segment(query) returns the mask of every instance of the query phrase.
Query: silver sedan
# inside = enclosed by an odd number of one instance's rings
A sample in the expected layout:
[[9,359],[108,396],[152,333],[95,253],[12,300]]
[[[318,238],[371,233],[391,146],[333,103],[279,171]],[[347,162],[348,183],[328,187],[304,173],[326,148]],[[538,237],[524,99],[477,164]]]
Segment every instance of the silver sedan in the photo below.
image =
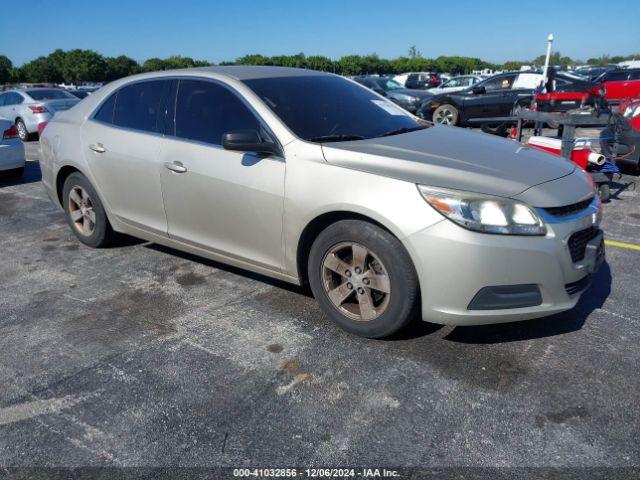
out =
[[15,125],[22,141],[27,141],[30,137],[38,132],[38,127],[41,123],[50,121],[56,112],[67,110],[79,102],[78,98],[62,89],[44,88],[13,89],[0,94],[0,116],[10,119]]
[[390,335],[417,317],[430,322],[455,325],[505,322],[540,317],[573,308],[604,257],[603,235],[599,227],[601,207],[589,176],[569,162],[509,140],[447,126],[428,127],[383,97],[341,76],[299,69],[237,66],[148,73],[113,82],[50,122],[42,136],[42,180],[53,201],[64,208],[71,229],[84,244],[99,248],[113,243],[121,232],[297,284],[308,284],[327,316],[348,331],[371,338]]

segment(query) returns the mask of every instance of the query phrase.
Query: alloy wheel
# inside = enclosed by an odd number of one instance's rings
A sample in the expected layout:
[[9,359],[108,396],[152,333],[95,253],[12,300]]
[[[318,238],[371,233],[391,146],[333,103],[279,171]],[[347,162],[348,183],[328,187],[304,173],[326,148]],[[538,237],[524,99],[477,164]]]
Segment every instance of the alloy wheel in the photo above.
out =
[[451,110],[447,108],[443,108],[438,110],[434,119],[435,123],[450,125],[453,123],[454,115]]
[[81,235],[88,237],[94,233],[96,226],[96,216],[90,196],[85,189],[80,186],[75,186],[70,189],[68,201],[69,212],[73,225]]
[[343,242],[332,247],[325,256],[322,262],[322,279],[325,292],[333,305],[343,314],[352,320],[361,321],[371,321],[381,316],[388,306],[391,293],[391,283],[385,267],[374,253],[362,245],[354,242]]
[[26,141],[28,139],[28,135],[29,135],[25,125],[22,121],[20,121],[20,120],[16,122],[16,127],[18,131],[19,136],[22,141]]

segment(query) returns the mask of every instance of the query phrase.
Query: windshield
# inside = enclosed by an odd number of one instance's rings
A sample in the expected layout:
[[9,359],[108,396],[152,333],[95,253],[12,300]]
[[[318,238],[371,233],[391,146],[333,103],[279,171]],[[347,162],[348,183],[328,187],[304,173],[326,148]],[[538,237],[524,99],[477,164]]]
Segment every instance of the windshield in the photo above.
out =
[[306,76],[252,79],[244,81],[288,127],[299,138],[310,141],[334,141],[373,138],[396,130],[420,128],[420,124],[411,116],[389,101],[383,99],[364,87],[340,77],[323,75],[313,76]]
[[33,99],[39,101],[45,100],[68,99],[75,99],[75,97],[69,93],[63,90],[51,89],[45,89],[41,90],[27,90],[26,93]]
[[377,82],[380,87],[386,91],[395,90],[404,88],[401,84],[394,80],[385,78],[380,78]]

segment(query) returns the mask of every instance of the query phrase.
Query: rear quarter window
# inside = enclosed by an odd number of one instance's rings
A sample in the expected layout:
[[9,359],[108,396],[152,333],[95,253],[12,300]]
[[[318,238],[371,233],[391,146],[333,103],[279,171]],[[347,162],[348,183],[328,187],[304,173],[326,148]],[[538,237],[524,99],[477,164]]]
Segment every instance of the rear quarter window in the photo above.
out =
[[111,124],[113,123],[114,109],[116,103],[117,93],[114,93],[103,103],[96,113],[93,118],[96,120],[106,123]]
[[113,117],[113,124],[118,126],[142,131],[158,133],[162,131],[163,122],[160,113],[161,102],[163,95],[163,91],[166,81],[160,80],[152,81],[142,82],[126,86],[118,92]]

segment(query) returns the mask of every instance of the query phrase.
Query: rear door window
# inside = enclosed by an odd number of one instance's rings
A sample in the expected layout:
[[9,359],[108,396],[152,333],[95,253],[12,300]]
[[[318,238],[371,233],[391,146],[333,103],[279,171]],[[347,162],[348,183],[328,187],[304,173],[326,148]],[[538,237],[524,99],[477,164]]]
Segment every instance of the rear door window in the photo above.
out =
[[161,114],[161,106],[163,94],[163,90],[166,84],[166,80],[156,80],[132,84],[124,87],[118,93],[113,116],[113,123],[118,126],[147,132],[160,133],[163,131],[163,118]]
[[182,138],[221,146],[223,134],[231,131],[248,129],[259,130],[259,123],[256,117],[242,101],[233,92],[221,85],[211,82],[195,80],[181,80],[178,87],[175,117],[175,136]]
[[636,70],[638,71],[634,71],[630,72],[629,77],[630,80],[640,80],[640,70]]

